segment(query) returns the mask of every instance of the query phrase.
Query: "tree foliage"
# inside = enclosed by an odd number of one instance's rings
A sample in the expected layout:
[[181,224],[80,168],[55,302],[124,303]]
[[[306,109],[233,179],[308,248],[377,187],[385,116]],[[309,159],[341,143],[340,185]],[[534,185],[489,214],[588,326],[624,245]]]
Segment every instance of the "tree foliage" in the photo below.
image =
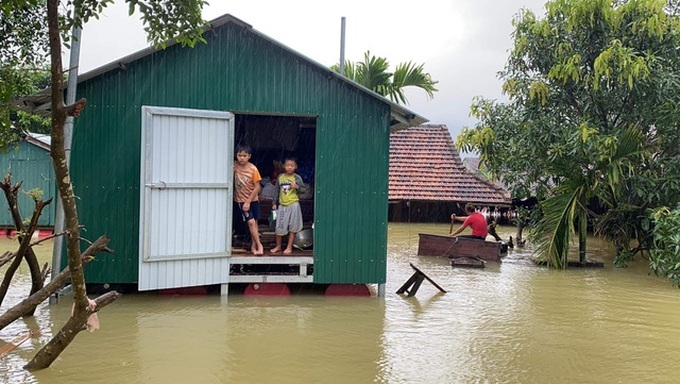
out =
[[[181,44],[193,47],[196,42],[206,42],[202,36],[203,28],[206,24],[201,15],[201,10],[208,1],[200,0],[126,0],[130,15],[138,12],[144,25],[144,29],[148,41],[155,46],[164,48],[167,42],[173,39]],[[67,33],[74,26],[80,27],[89,20],[93,18],[98,19],[100,15],[107,6],[112,4],[114,0],[69,0],[65,2],[65,6],[68,11],[61,16],[61,30]],[[68,41],[68,37],[66,33],[63,37]]]
[[24,113],[13,111],[10,100],[33,93],[47,86],[49,77],[46,70],[47,56],[47,24],[44,10],[45,0],[10,0],[0,3],[0,72],[0,149],[6,148],[12,143],[18,140],[23,130],[45,131],[49,128],[44,119],[30,116]]
[[[471,113],[480,120],[474,128],[465,128],[457,142],[461,149],[479,152],[481,161],[510,186],[516,197],[536,196],[546,198],[541,205],[544,217],[533,230],[539,242],[538,254],[554,266],[565,267],[574,219],[583,217],[596,226],[596,232],[613,240],[619,256],[645,251],[651,246],[650,226],[646,224],[648,209],[677,202],[680,190],[680,168],[677,160],[680,116],[680,57],[677,52],[680,41],[680,26],[673,2],[658,0],[554,0],[546,3],[544,16],[540,18],[528,10],[521,10],[514,18],[514,44],[504,70],[500,73],[508,103],[481,99],[475,100]],[[634,249],[629,248],[633,237],[641,242]]]
[[680,287],[680,230],[680,204],[673,209],[665,207],[660,207],[655,210],[652,215],[656,225],[653,237],[654,247],[650,253],[650,266],[656,275],[672,281],[676,286]]
[[[343,71],[343,75],[348,78],[399,104],[408,104],[404,91],[406,87],[415,87],[424,90],[430,99],[434,97],[434,92],[438,91],[435,85],[439,82],[432,80],[430,73],[424,72],[424,64],[416,64],[410,61],[398,64],[393,73],[389,71],[390,64],[386,58],[373,56],[367,51],[362,62],[356,62],[346,61]],[[339,73],[339,65],[337,64],[330,68]]]
[[[29,129],[39,132],[49,130],[49,126],[44,120],[15,111],[12,107],[11,101],[45,88],[49,85],[49,77],[45,75],[49,68],[48,30],[46,13],[46,0],[3,0],[0,4],[0,81],[0,148],[4,148],[18,139],[22,131]],[[207,2],[200,0],[127,0],[130,14],[139,12],[144,23],[148,41],[155,46],[164,47],[167,41],[173,39],[183,45],[193,46],[197,42],[205,42],[202,35],[205,24],[201,16],[201,9]],[[59,30],[63,41],[69,46],[71,29],[75,26],[80,27],[90,19],[97,18],[113,0],[69,0],[61,4],[59,18]]]

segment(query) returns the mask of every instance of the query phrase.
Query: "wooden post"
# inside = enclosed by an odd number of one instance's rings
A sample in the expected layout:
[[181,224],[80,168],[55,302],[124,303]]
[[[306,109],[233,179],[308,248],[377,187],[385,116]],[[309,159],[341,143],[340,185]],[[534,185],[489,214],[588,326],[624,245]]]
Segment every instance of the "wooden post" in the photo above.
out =
[[586,253],[587,231],[587,213],[585,210],[585,197],[580,197],[582,205],[580,208],[578,219],[579,239],[579,261],[582,265],[586,265]]

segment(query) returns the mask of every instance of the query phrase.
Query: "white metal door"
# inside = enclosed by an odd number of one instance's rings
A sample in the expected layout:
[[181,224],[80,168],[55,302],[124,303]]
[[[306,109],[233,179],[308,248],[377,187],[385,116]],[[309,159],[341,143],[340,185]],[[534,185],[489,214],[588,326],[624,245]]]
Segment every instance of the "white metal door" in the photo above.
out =
[[226,112],[144,106],[142,110],[139,286],[139,290],[146,290],[228,283],[229,253],[231,246],[231,220],[232,200],[234,115]]

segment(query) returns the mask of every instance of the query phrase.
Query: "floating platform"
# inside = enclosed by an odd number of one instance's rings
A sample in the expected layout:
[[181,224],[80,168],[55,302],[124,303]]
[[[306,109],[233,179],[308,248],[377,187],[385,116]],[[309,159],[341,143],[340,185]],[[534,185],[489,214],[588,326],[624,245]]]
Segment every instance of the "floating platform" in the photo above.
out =
[[[604,268],[604,262],[592,260],[587,260],[583,263],[577,260],[568,260],[568,268]],[[547,266],[547,262],[543,260],[534,259],[533,261],[535,265],[542,266]]]
[[471,268],[485,268],[486,262],[478,257],[470,256],[453,256],[449,257],[450,261],[452,267]]

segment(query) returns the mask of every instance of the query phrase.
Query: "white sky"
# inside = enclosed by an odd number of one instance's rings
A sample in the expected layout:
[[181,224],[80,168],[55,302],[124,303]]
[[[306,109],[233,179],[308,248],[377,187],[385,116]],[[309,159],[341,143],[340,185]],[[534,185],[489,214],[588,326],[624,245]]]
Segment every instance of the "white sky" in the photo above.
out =
[[[437,124],[446,124],[452,133],[454,140],[464,125],[471,126],[476,122],[468,114],[474,96],[496,99],[502,98],[501,87],[497,74],[505,65],[511,45],[512,17],[522,8],[529,8],[542,17],[546,0],[345,0],[333,2],[322,0],[211,0],[211,4],[204,9],[204,19],[211,20],[228,13],[251,25],[254,29],[320,63],[329,66],[339,62],[341,18],[346,17],[345,60],[361,61],[365,51],[370,50],[373,55],[387,58],[393,68],[399,63],[409,61],[421,64],[438,82],[434,99],[428,101],[424,92],[418,90],[408,91],[409,109]],[[122,0],[116,0],[116,5],[108,7],[99,20],[89,22],[84,28],[81,40],[80,73],[84,73],[144,48],[148,46],[138,15],[128,16],[127,8]]]

